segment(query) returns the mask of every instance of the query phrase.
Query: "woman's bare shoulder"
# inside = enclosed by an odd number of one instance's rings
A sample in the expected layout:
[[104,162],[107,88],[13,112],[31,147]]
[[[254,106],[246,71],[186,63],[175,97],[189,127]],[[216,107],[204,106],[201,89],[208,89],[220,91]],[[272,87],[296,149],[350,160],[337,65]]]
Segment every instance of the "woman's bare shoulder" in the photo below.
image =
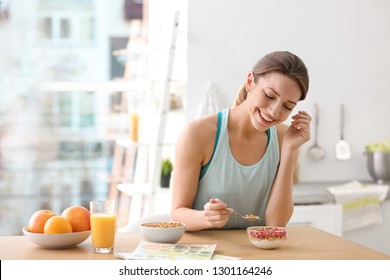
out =
[[278,137],[279,146],[281,147],[284,135],[286,131],[289,127],[288,125],[282,123],[277,125],[276,126],[276,130]]
[[186,155],[193,159],[198,157],[199,162],[203,162],[207,161],[210,157],[212,153],[214,145],[216,135],[217,127],[217,115],[212,115],[206,117],[200,118],[189,122],[184,128],[180,136],[176,146],[177,154]]
[[276,130],[278,134],[278,135],[282,135],[283,136],[285,132],[288,128],[289,126],[283,123],[276,125]]
[[217,129],[217,115],[215,114],[193,120],[188,123],[184,128],[182,132],[182,137],[189,138],[198,141],[206,141],[210,139],[210,137],[214,140]]

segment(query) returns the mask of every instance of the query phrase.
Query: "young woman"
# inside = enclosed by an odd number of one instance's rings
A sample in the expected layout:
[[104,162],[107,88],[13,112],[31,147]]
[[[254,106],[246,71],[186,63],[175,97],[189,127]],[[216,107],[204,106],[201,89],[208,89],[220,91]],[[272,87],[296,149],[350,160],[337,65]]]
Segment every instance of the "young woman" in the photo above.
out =
[[[173,196],[171,214],[171,220],[185,223],[188,231],[212,228],[244,228],[255,225],[285,226],[291,217],[294,205],[292,197],[293,183],[293,174],[297,163],[299,147],[310,139],[310,125],[311,117],[303,110],[294,115],[290,125],[283,124],[299,101],[305,99],[309,84],[307,68],[299,57],[289,52],[282,51],[271,53],[263,57],[248,74],[232,108],[228,108],[219,113],[192,121],[183,130],[176,147],[175,169],[173,180]],[[255,215],[261,218],[260,222],[248,221],[233,213],[233,209],[240,213]]]

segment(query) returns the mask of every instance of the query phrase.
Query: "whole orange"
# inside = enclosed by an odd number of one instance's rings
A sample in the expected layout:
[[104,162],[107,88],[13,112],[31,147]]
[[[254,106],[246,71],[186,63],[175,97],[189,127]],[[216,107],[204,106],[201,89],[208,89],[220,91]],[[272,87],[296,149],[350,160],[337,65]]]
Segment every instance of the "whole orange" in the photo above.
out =
[[49,210],[38,210],[31,216],[28,225],[28,231],[34,233],[44,233],[44,226],[48,219],[56,215],[53,211]]
[[82,206],[72,206],[67,208],[62,212],[61,216],[65,218],[69,221],[72,226],[72,228],[73,232],[77,232],[86,231],[91,229],[90,224],[90,211],[86,208]]
[[59,216],[54,216],[50,218],[49,218],[45,224],[44,231],[45,234],[58,234],[71,233],[72,231],[72,227],[69,221],[63,217]]

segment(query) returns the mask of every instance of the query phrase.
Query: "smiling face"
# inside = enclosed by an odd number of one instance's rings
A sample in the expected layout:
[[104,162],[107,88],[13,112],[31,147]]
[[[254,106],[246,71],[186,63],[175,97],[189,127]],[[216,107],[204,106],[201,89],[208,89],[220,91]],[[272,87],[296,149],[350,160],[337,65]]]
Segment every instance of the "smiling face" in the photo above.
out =
[[301,91],[296,81],[289,77],[279,72],[270,72],[266,74],[256,78],[253,73],[249,73],[247,79],[246,88],[248,93],[247,100],[251,121],[254,127],[259,130],[265,130],[274,125],[284,122],[288,117],[300,99],[301,95]]

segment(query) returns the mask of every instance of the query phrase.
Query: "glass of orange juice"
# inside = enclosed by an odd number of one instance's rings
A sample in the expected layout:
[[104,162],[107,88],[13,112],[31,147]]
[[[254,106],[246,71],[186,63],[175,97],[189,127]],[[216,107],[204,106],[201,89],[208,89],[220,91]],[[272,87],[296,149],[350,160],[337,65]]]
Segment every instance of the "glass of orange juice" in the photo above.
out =
[[106,201],[90,201],[90,217],[91,223],[92,241],[94,252],[101,253],[109,253],[113,252],[115,238],[116,220],[116,201],[110,200]]

